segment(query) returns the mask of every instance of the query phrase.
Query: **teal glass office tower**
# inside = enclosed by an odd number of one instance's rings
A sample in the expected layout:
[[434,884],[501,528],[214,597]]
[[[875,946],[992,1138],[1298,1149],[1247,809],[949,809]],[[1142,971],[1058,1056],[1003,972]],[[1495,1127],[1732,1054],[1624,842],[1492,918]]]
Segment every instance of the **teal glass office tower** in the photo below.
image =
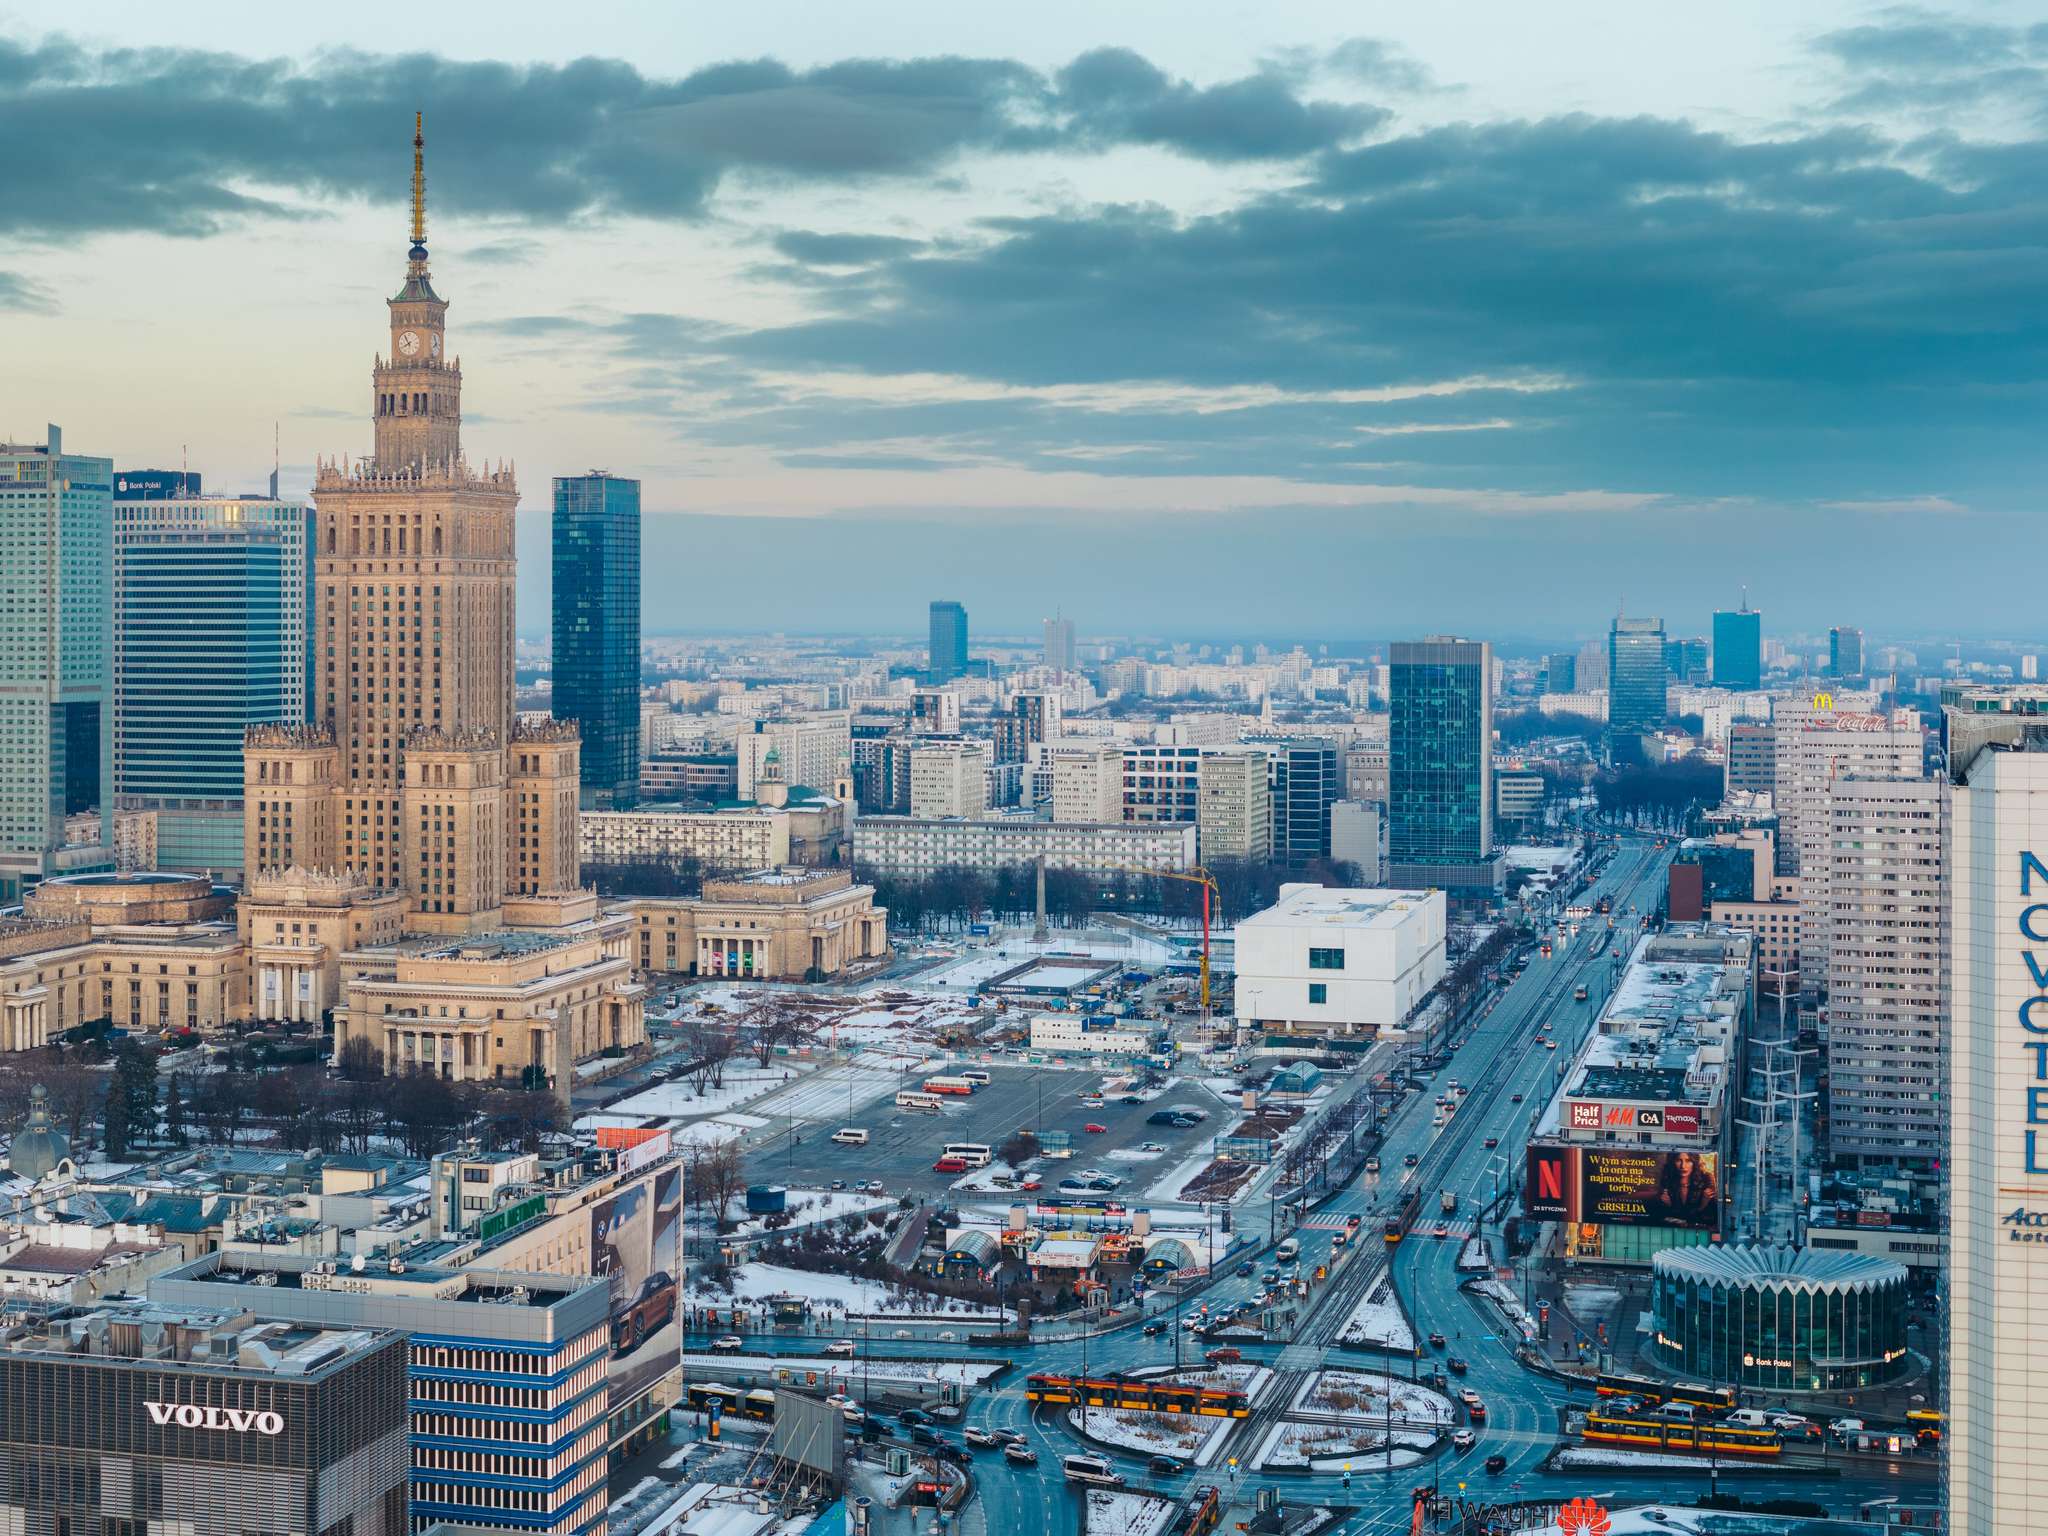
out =
[[[0,902],[11,902],[47,875],[112,869],[114,779],[111,512],[112,459],[64,453],[61,429],[51,424],[43,445],[0,443]],[[66,847],[65,817],[100,809],[98,841]]]
[[641,518],[639,481],[595,471],[585,476],[555,477],[553,535],[553,715],[579,723],[582,736],[580,802],[586,809],[620,809],[637,803],[640,748],[639,714]]
[[957,601],[941,600],[931,602],[929,621],[929,676],[932,683],[943,683],[965,675],[968,670],[968,617],[964,606]]
[[1761,686],[1761,615],[1748,608],[1746,604],[1737,611],[1718,611],[1713,615],[1711,674],[1715,686],[1752,692]]
[[1667,717],[1667,664],[1663,621],[1656,618],[1616,617],[1609,638],[1609,724],[1613,735],[1651,732],[1661,729]]
[[243,736],[247,725],[306,720],[311,673],[312,507],[301,500],[187,495],[132,498],[118,487],[113,511],[115,592],[115,790],[118,809],[155,813],[157,865],[162,869],[244,874]]
[[1390,647],[1389,698],[1388,838],[1391,885],[1407,888],[1441,887],[1466,895],[1487,896],[1501,889],[1503,861],[1494,844],[1492,765],[1492,652],[1488,643],[1434,635],[1418,642],[1396,642]]

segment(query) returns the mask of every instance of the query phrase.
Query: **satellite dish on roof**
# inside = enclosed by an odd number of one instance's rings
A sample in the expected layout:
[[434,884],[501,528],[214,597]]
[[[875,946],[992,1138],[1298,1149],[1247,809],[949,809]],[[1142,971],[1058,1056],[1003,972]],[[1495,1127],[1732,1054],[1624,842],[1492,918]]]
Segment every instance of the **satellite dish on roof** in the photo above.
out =
[[366,1268],[366,1256],[359,1251],[351,1259],[351,1273],[362,1273]]

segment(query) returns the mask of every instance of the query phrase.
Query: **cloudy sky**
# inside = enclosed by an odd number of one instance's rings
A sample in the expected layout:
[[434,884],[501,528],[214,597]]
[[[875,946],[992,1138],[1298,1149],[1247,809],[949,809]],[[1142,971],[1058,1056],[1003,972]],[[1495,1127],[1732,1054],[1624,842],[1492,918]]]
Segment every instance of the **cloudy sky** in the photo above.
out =
[[277,428],[287,488],[304,488],[314,457],[366,451],[368,372],[403,265],[412,110],[427,112],[430,249],[464,371],[469,453],[516,460],[525,488],[521,629],[545,633],[547,477],[600,465],[645,481],[649,628],[915,629],[931,595],[965,599],[980,631],[1024,627],[1059,604],[1088,631],[1379,637],[1427,626],[1524,635],[1593,634],[1619,602],[1692,633],[1745,582],[1775,628],[1861,622],[1874,633],[2038,633],[2037,603],[1992,568],[2038,546],[2048,255],[2048,3],[1939,10],[1748,0],[1684,7],[1569,0],[1385,5],[1035,1],[1027,6],[779,0],[762,5],[527,7],[361,3],[339,7],[0,4],[0,139],[11,147],[0,225],[0,436],[38,438],[44,420],[125,466],[189,461],[227,488],[260,485]]

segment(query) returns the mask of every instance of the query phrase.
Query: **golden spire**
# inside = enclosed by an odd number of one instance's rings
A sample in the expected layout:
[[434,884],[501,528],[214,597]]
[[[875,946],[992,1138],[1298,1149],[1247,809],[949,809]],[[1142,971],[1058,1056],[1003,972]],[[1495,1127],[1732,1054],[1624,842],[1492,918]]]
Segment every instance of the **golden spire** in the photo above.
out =
[[423,153],[424,146],[423,125],[423,112],[416,112],[416,130],[413,142],[414,160],[412,191],[412,256],[415,260],[424,258],[425,223]]

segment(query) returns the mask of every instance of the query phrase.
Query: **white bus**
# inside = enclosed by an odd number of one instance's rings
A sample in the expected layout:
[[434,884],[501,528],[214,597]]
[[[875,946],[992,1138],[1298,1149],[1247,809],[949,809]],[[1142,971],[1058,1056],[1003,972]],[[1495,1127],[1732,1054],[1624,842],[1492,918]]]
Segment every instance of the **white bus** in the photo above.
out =
[[945,1101],[940,1095],[916,1090],[902,1090],[895,1095],[895,1105],[900,1108],[937,1111],[942,1109]]
[[986,1071],[977,1069],[961,1070],[957,1075],[962,1079],[980,1086],[986,1086],[992,1083],[992,1074]]
[[992,1160],[993,1154],[991,1147],[986,1144],[964,1143],[950,1143],[943,1147],[942,1156],[949,1158],[960,1158],[970,1168],[986,1167]]

